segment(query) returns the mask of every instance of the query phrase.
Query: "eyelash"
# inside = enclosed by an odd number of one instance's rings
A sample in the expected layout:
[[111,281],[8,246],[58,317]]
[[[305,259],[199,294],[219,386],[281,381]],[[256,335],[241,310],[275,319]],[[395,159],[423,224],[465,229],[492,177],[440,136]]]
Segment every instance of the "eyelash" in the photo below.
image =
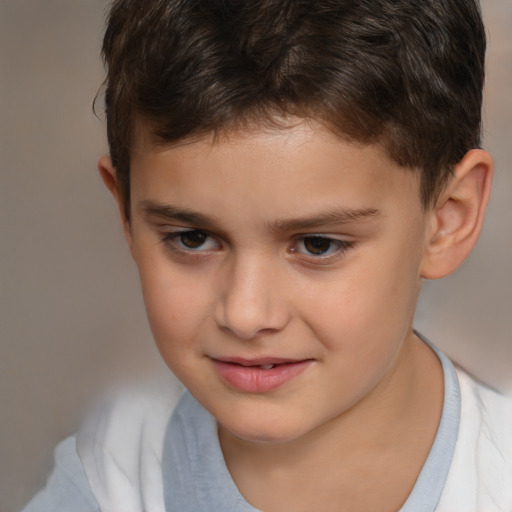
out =
[[[354,242],[334,238],[327,236],[316,234],[308,234],[295,239],[294,245],[287,251],[291,254],[297,255],[301,260],[314,264],[322,264],[326,265],[335,261],[343,256],[354,246]],[[173,253],[191,258],[199,258],[204,257],[209,253],[222,248],[222,244],[212,235],[205,231],[197,229],[188,229],[164,234],[161,240]],[[197,248],[188,247],[184,247],[183,241],[185,236],[193,236],[195,235],[204,236],[205,242],[201,243]],[[323,253],[315,254],[304,246],[307,243],[321,243],[327,242],[328,246]],[[213,241],[217,247],[205,249],[204,246],[209,241]],[[301,244],[304,248],[304,252],[301,252],[298,248]]]

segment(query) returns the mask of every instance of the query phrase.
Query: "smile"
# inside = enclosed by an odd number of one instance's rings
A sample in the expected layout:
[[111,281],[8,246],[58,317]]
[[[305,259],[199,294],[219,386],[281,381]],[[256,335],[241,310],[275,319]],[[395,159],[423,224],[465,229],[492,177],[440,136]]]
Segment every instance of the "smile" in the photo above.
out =
[[312,359],[300,360],[288,360],[272,358],[270,359],[250,360],[240,359],[212,359],[216,370],[223,381],[231,387],[243,392],[252,393],[263,393],[276,389],[303,373],[313,361]]

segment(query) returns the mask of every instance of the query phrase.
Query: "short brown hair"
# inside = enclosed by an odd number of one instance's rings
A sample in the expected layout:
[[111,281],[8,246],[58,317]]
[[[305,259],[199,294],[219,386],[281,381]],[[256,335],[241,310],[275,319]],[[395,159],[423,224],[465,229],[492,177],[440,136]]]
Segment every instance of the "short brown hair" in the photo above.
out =
[[364,143],[382,143],[392,159],[402,166],[418,169],[421,174],[421,200],[424,205],[432,204],[454,166],[468,150],[480,145],[481,104],[484,74],[485,33],[477,0],[115,0],[111,6],[103,46],[103,54],[107,69],[105,98],[110,152],[124,196],[127,216],[130,192],[129,178],[130,158],[137,123],[142,122],[155,144],[168,144],[187,138],[243,126],[246,122],[269,123],[291,116],[318,119],[342,137]]

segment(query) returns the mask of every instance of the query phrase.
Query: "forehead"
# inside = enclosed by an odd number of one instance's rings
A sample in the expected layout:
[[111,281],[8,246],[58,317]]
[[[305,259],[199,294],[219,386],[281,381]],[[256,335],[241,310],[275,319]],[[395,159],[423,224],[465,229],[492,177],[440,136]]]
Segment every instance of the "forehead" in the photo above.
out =
[[192,202],[204,209],[220,212],[243,201],[245,211],[250,205],[254,214],[263,215],[262,209],[272,210],[275,215],[287,216],[293,210],[315,210],[321,207],[330,208],[337,204],[347,208],[380,208],[384,202],[391,203],[395,201],[404,207],[415,207],[420,205],[418,173],[402,167],[390,159],[381,144],[365,145],[341,139],[319,123],[302,121],[285,128],[256,128],[208,135],[202,138],[186,140],[166,148],[142,143],[133,155],[131,168],[132,202],[149,201],[164,203]]

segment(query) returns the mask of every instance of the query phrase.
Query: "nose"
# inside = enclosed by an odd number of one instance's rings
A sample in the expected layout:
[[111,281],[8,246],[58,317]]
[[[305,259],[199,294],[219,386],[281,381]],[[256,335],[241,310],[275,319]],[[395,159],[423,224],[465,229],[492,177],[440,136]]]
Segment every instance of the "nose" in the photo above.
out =
[[231,264],[223,276],[222,292],[216,305],[216,321],[220,328],[230,332],[240,339],[249,340],[265,333],[268,334],[282,330],[288,324],[290,317],[289,307],[284,299],[285,291],[279,283],[276,270],[259,258],[246,259]]

